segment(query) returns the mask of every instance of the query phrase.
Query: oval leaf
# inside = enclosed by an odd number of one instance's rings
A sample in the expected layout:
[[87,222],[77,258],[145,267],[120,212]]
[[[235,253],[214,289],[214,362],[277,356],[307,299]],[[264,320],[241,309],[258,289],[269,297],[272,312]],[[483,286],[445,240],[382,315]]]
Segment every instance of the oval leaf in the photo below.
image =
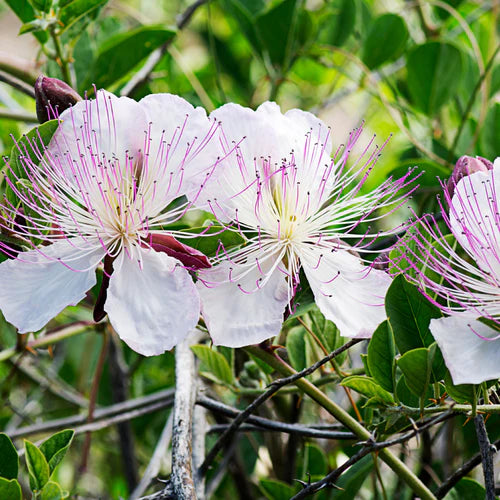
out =
[[2,433],[0,435],[0,477],[8,479],[16,479],[18,475],[19,460],[18,456],[17,451],[9,437],[6,434]]
[[224,355],[205,345],[195,345],[190,347],[194,353],[201,361],[204,366],[201,367],[202,371],[208,370],[209,374],[212,374],[216,380],[229,385],[233,383],[233,375],[230,367]]
[[105,4],[110,0],[73,0],[62,8],[59,12],[59,19],[61,27],[61,31],[65,31],[67,29],[83,17],[95,9]]
[[418,46],[409,53],[407,59],[407,83],[411,98],[416,107],[429,116],[434,116],[440,108],[444,104],[454,95],[460,80],[457,76],[461,74],[463,65],[462,54],[458,48],[449,43],[433,41]]
[[374,379],[370,377],[354,375],[355,376],[349,376],[342,380],[341,385],[350,388],[368,398],[377,398],[382,402],[388,404],[394,403],[394,400],[391,394],[380,386]]
[[26,440],[24,441],[25,447],[25,454],[30,480],[30,485],[33,491],[37,490],[38,491],[42,489],[48,481],[50,475],[49,466],[42,452],[32,443]]
[[434,352],[426,348],[419,348],[407,352],[396,362],[404,374],[406,383],[411,392],[420,398],[425,397],[430,380],[433,357],[434,357]]
[[100,48],[95,61],[87,78],[84,83],[83,89],[88,89],[93,82],[97,88],[107,87],[122,78],[153,51],[175,36],[176,32],[172,30],[166,29],[160,25],[153,25],[151,26],[144,26],[128,32],[116,35],[107,40]]
[[56,483],[52,481],[49,481],[42,490],[41,495],[41,500],[63,500],[65,497],[64,492],[60,486]]
[[438,318],[442,316],[441,311],[427,300],[417,289],[414,285],[410,284],[402,275],[398,275],[393,281],[386,295],[385,307],[394,335],[395,342],[399,350],[403,354],[410,350],[422,347],[429,347],[434,341],[429,326],[430,320],[434,318]]
[[0,498],[8,500],[22,500],[22,493],[21,488],[19,482],[15,479],[10,480],[0,477]]
[[368,68],[373,69],[380,66],[384,63],[399,57],[402,53],[405,47],[408,37],[408,30],[402,17],[395,14],[384,14],[377,18],[373,23],[364,42],[363,46],[362,59]]
[[393,333],[389,322],[386,320],[378,326],[373,335],[368,346],[368,365],[371,376],[375,379],[382,388],[392,393],[394,392],[393,369],[395,362],[395,346]]
[[43,454],[49,465],[50,475],[52,474],[55,468],[60,462],[66,453],[72,441],[74,434],[74,430],[63,430],[51,436],[41,444],[39,449]]

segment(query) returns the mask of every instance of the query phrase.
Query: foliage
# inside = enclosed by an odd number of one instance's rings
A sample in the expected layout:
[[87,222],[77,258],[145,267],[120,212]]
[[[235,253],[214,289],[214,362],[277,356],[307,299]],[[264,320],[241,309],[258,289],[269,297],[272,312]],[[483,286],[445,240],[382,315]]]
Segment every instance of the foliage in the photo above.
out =
[[[491,1],[376,2],[369,0],[213,0],[186,11],[190,1],[148,2],[129,0],[6,0],[0,15],[12,12],[19,20],[18,44],[38,44],[30,64],[18,67],[0,58],[0,70],[32,87],[36,71],[65,80],[82,94],[93,95],[94,85],[137,99],[149,93],[172,92],[209,111],[229,101],[253,107],[270,98],[285,108],[311,109],[333,127],[334,146],[342,145],[349,131],[362,121],[383,140],[393,134],[362,190],[368,190],[416,165],[420,186],[406,206],[388,217],[395,227],[409,216],[440,212],[437,196],[457,159],[464,154],[496,158],[500,133],[500,73],[498,63],[498,10]],[[443,313],[410,282],[398,274],[385,297],[386,320],[379,325],[369,342],[357,344],[303,377],[303,387],[287,384],[255,411],[257,417],[293,425],[296,433],[272,432],[254,421],[216,458],[206,476],[212,498],[287,499],[345,463],[360,449],[356,443],[367,440],[341,419],[345,413],[378,442],[401,437],[455,407],[457,413],[424,430],[420,442],[404,441],[422,467],[413,474],[432,491],[478,450],[473,424],[466,423],[478,410],[492,414],[486,425],[492,441],[499,439],[497,381],[479,385],[454,385],[428,324]],[[167,417],[161,409],[172,405],[171,393],[161,392],[174,387],[174,353],[144,359],[119,342],[106,326],[91,323],[93,299],[99,291],[99,283],[79,306],[66,309],[41,332],[22,337],[0,316],[0,387],[6,403],[0,411],[0,498],[21,499],[29,487],[37,499],[48,500],[76,495],[117,499],[129,497],[152,457]],[[307,368],[346,343],[333,322],[322,316],[306,283],[295,298],[295,306],[273,346],[261,345],[261,357],[254,351],[211,346],[207,336],[191,347],[209,397],[242,411],[275,380]],[[58,122],[51,121],[35,128],[35,102],[26,93],[2,83],[0,89],[0,147],[22,184],[29,182],[18,158],[26,154],[37,164],[42,158],[32,152],[48,142]],[[315,495],[317,499],[392,498],[410,498],[412,487],[382,464],[383,452],[375,451],[360,458],[337,479],[335,488],[326,488]],[[213,257],[222,244],[226,249],[244,243],[237,232],[223,231],[202,213],[180,222],[180,230],[205,235],[181,241]],[[37,444],[24,440],[25,467],[18,471],[25,427],[40,425],[36,437],[46,436],[42,423],[75,416],[75,429],[95,420],[103,429],[94,429],[91,441],[66,429]],[[485,488],[471,477],[464,477],[447,493],[446,499],[484,497]],[[228,416],[220,408],[208,416],[213,427],[207,435],[206,450],[213,446]],[[336,425],[357,435],[343,439],[318,439],[309,433]],[[1,176],[1,192],[11,204],[17,204],[15,194]],[[340,401],[343,413],[336,414],[314,391],[320,391],[333,406]],[[14,120],[8,107],[31,114]],[[165,478],[171,471],[164,463],[157,474]],[[1,228],[0,241],[9,241],[8,228]],[[390,254],[394,263],[401,255],[397,246]],[[445,427],[446,444],[435,440]],[[126,417],[116,425],[111,419],[124,413]],[[368,228],[360,223],[360,239]]]

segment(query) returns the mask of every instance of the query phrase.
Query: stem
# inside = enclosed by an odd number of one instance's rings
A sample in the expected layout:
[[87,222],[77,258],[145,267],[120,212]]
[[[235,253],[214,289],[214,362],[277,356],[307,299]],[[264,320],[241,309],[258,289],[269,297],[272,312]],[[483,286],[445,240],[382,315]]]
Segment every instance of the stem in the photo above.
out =
[[482,465],[486,492],[486,500],[496,500],[495,489],[495,478],[493,460],[493,449],[489,440],[485,425],[484,420],[482,415],[476,415],[474,418],[479,447],[480,448]]
[[[348,428],[362,440],[369,440],[373,438],[367,430],[344,410],[331,400],[321,391],[306,379],[301,378],[293,382],[314,400],[318,403],[340,422]],[[418,479],[412,471],[391,452],[386,449],[380,449],[379,454],[380,458],[400,477],[401,477],[417,496],[424,500],[435,500],[435,497],[429,489]],[[279,358],[255,346],[246,347],[247,351],[261,359],[272,367],[283,376],[292,376],[296,374],[295,370]]]
[[[103,338],[100,355],[98,359],[90,394],[89,401],[89,405],[87,423],[91,423],[93,420],[94,412],[97,400],[99,386],[108,349],[108,342],[109,338],[105,329],[102,334]],[[82,452],[82,459],[80,467],[80,472],[86,471],[87,464],[90,448],[92,435],[90,431],[86,434]]]
[[60,67],[62,72],[63,78],[68,85],[73,86],[72,78],[68,60],[65,58],[63,50],[59,37],[56,33],[53,27],[50,30],[50,34],[54,44],[56,52],[56,61]]
[[0,119],[12,120],[17,121],[21,121],[29,123],[38,123],[36,115],[26,112],[20,111],[16,111],[4,108],[0,108]]
[[[87,322],[78,322],[62,329],[52,334],[41,337],[27,344],[26,348],[30,350],[50,345],[84,332],[90,327],[91,323]],[[4,350],[0,352],[0,362],[5,361],[11,358],[20,351],[13,347]]]

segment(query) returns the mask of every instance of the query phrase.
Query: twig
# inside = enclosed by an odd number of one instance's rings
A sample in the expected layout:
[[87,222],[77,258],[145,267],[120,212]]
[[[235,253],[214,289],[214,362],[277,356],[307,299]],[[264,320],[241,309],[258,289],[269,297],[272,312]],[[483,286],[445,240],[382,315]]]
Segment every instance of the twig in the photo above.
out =
[[4,82],[17,90],[33,98],[34,100],[35,96],[34,88],[21,80],[3,71],[0,71],[0,81]]
[[418,434],[427,430],[431,427],[455,415],[451,412],[448,412],[431,420],[425,424],[397,438],[385,441],[379,442],[370,439],[362,443],[357,443],[363,445],[363,448],[354,455],[346,462],[319,481],[310,484],[293,497],[291,500],[297,500],[302,499],[324,488],[334,484],[343,472],[360,460],[369,453],[380,450],[394,445],[403,443],[414,437]]
[[94,421],[86,426],[77,427],[80,424],[85,424],[88,415],[78,415],[62,418],[22,427],[6,432],[11,439],[15,439],[41,433],[46,433],[70,427],[75,429],[77,433],[79,429],[89,430],[89,428],[96,429],[98,425],[104,425],[106,427],[115,423],[117,419],[124,417],[130,418],[155,411],[170,406],[173,402],[174,389],[167,389],[143,397],[132,399],[122,403],[103,408],[97,408],[94,413]]
[[160,470],[161,462],[165,455],[169,444],[172,438],[172,432],[173,412],[171,412],[162,431],[150,461],[139,483],[132,492],[129,500],[136,500],[144,493],[150,484],[153,478],[157,476]]
[[196,376],[194,355],[189,346],[188,339],[176,346],[175,359],[176,387],[173,416],[172,463],[172,472],[170,480],[176,499],[181,500],[195,500],[196,496],[192,467],[192,431],[193,411],[196,395]]
[[495,489],[495,480],[493,460],[493,454],[497,451],[492,446],[489,440],[483,417],[480,413],[474,417],[474,421],[481,455],[481,459],[485,484],[486,494],[486,500],[496,500]]
[[[108,349],[109,337],[105,329],[102,334],[102,344],[90,392],[87,422],[91,423],[93,419],[93,416],[97,399],[98,391],[102,373]],[[89,455],[92,436],[90,430],[85,437],[82,452],[82,458],[79,470],[82,472],[86,470],[88,457]]]
[[[207,432],[206,409],[200,405],[194,407],[193,418],[193,435],[192,450],[193,468],[196,472],[203,462],[205,457],[205,440]],[[197,499],[200,500],[205,500],[205,478],[198,474],[195,480],[195,484]]]
[[220,450],[229,442],[233,434],[244,421],[260,406],[269,399],[284,386],[292,383],[299,379],[312,373],[335,357],[348,349],[354,345],[362,341],[361,339],[353,339],[334,351],[311,366],[291,376],[282,379],[278,379],[272,382],[267,390],[253,401],[245,410],[239,413],[225,432],[220,437],[207,455],[206,459],[200,467],[199,474],[204,475]]
[[[441,499],[445,497],[448,492],[464,477],[468,474],[476,467],[481,463],[482,459],[481,451],[479,452],[466,462],[460,467],[444,481],[442,483],[435,491],[435,495],[437,499]],[[500,447],[500,438],[493,443],[493,446],[496,448]]]
[[[109,370],[111,395],[113,403],[119,403],[127,400],[128,396],[128,379],[127,368],[123,359],[120,341],[110,325],[107,325],[110,331],[109,354],[108,370]],[[120,445],[121,457],[129,491],[134,490],[138,483],[139,479],[137,462],[134,450],[135,450],[133,434],[130,421],[127,420],[117,425]]]
[[[156,66],[173,42],[174,38],[174,37],[168,40],[159,48],[152,52],[144,65],[129,81],[123,88],[121,92],[121,96],[130,96],[142,85],[147,81],[150,75]],[[208,0],[197,0],[187,8],[178,18],[176,25],[178,31],[182,30],[188,23],[195,12],[201,5],[205,4]]]
[[29,123],[38,123],[36,115],[31,113],[26,112],[16,111],[4,108],[0,108],[0,117],[1,119],[17,121],[21,121]]
[[[275,431],[291,434],[296,434],[301,436],[314,438],[343,440],[356,439],[356,435],[350,432],[325,430],[298,424],[292,424],[273,420],[257,416],[250,415],[246,420],[250,425],[251,429],[246,429],[242,424],[238,429],[239,431],[248,430],[256,430],[260,431],[264,430]],[[218,413],[231,417],[236,417],[241,413],[238,409],[204,396],[198,396],[197,400],[197,404]],[[220,432],[225,429],[230,425],[219,424],[211,427],[208,431],[209,433],[216,432]]]
[[[348,413],[308,380],[304,378],[298,378],[294,383],[336,419],[343,424],[361,439],[366,440],[371,438],[369,431]],[[399,460],[390,450],[382,449],[378,452],[380,457],[414,492],[418,496],[423,500],[435,500],[435,496],[401,460]],[[249,346],[244,349],[256,356],[283,375],[296,378],[297,372],[280,358],[256,346]]]
[[[80,321],[71,324],[71,325],[62,327],[53,333],[39,337],[24,346],[29,350],[33,350],[37,348],[44,347],[58,342],[65,339],[84,332],[94,324],[86,321]],[[0,351],[0,361],[5,361],[9,359],[19,352],[16,347],[13,347]]]

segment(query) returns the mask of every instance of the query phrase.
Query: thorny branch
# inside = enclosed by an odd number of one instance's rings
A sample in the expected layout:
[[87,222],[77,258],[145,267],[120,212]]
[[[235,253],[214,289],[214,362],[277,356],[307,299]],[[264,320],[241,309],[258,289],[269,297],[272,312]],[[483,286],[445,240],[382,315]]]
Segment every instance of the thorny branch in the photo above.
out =
[[486,429],[483,416],[479,414],[474,417],[474,420],[481,457],[486,493],[486,500],[496,500],[495,489],[495,480],[493,460],[493,454],[497,451],[490,443]]
[[199,470],[200,475],[205,474],[208,469],[220,450],[229,442],[231,438],[238,428],[254,411],[283,387],[294,382],[299,379],[304,377],[312,373],[335,357],[361,341],[360,339],[353,339],[320,360],[311,366],[297,373],[285,378],[275,380],[269,385],[269,389],[254,400],[244,411],[240,412],[227,429],[222,434],[208,454]]

